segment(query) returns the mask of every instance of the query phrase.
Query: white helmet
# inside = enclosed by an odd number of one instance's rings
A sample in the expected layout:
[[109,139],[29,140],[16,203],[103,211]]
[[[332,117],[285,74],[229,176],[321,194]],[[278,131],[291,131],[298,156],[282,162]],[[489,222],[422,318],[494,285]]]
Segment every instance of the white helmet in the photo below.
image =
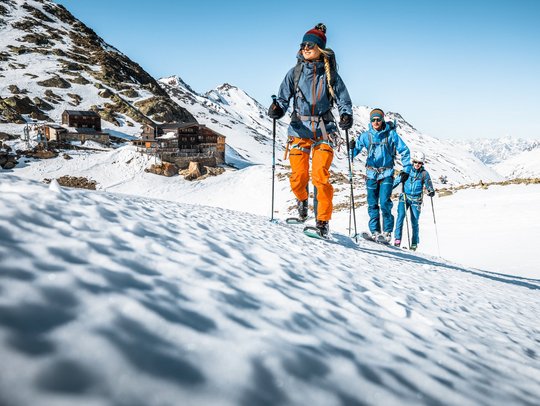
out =
[[423,163],[425,162],[425,155],[423,152],[419,151],[415,151],[415,152],[412,157],[412,160],[415,161]]

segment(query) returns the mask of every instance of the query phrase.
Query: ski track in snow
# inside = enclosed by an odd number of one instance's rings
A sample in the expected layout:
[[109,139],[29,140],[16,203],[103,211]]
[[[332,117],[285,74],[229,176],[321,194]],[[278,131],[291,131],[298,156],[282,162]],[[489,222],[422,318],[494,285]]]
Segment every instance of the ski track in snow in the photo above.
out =
[[0,185],[0,356],[3,368],[0,378],[0,404],[113,405],[257,405],[266,404],[325,405],[390,404],[536,404],[540,396],[539,330],[538,325],[540,281],[469,270],[431,257],[413,254],[363,241],[357,246],[346,236],[335,233],[331,243],[303,237],[301,227],[269,223],[267,218],[245,213],[137,197],[50,187],[5,174]]

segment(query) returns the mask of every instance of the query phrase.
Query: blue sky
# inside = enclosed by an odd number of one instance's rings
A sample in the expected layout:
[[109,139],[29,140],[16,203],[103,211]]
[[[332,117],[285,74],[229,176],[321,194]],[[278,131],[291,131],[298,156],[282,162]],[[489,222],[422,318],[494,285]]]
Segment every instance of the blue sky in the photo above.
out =
[[205,92],[225,82],[238,86],[265,105],[269,105],[285,74],[295,63],[296,51],[304,33],[320,21],[327,25],[328,46],[336,51],[340,74],[347,86],[354,104],[374,106],[400,113],[419,130],[440,138],[463,138],[512,136],[540,138],[540,0],[405,1],[389,0],[384,2],[352,1],[237,1],[199,0],[174,2],[167,0],[140,1],[128,0],[57,0],[107,41],[129,56],[155,77],[179,75],[198,92]]

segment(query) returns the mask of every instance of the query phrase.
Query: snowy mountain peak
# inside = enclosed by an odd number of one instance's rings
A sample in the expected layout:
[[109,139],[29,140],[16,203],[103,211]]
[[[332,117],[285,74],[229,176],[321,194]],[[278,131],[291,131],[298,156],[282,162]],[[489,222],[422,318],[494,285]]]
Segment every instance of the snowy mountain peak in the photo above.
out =
[[177,75],[173,75],[173,76],[161,78],[159,81],[169,86],[174,87],[181,89],[184,89],[194,94],[198,94],[193,88],[184,81],[181,77]]

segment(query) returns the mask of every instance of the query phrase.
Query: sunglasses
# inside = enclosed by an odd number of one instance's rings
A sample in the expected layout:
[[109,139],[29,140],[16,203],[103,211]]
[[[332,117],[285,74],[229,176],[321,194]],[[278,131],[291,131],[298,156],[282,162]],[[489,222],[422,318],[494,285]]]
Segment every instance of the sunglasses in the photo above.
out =
[[382,119],[378,118],[373,118],[372,117],[371,122],[382,122]]
[[413,161],[413,164],[423,164],[423,162],[417,161]]
[[309,50],[313,49],[316,45],[314,42],[303,42],[300,44],[300,48],[301,50],[307,48]]

